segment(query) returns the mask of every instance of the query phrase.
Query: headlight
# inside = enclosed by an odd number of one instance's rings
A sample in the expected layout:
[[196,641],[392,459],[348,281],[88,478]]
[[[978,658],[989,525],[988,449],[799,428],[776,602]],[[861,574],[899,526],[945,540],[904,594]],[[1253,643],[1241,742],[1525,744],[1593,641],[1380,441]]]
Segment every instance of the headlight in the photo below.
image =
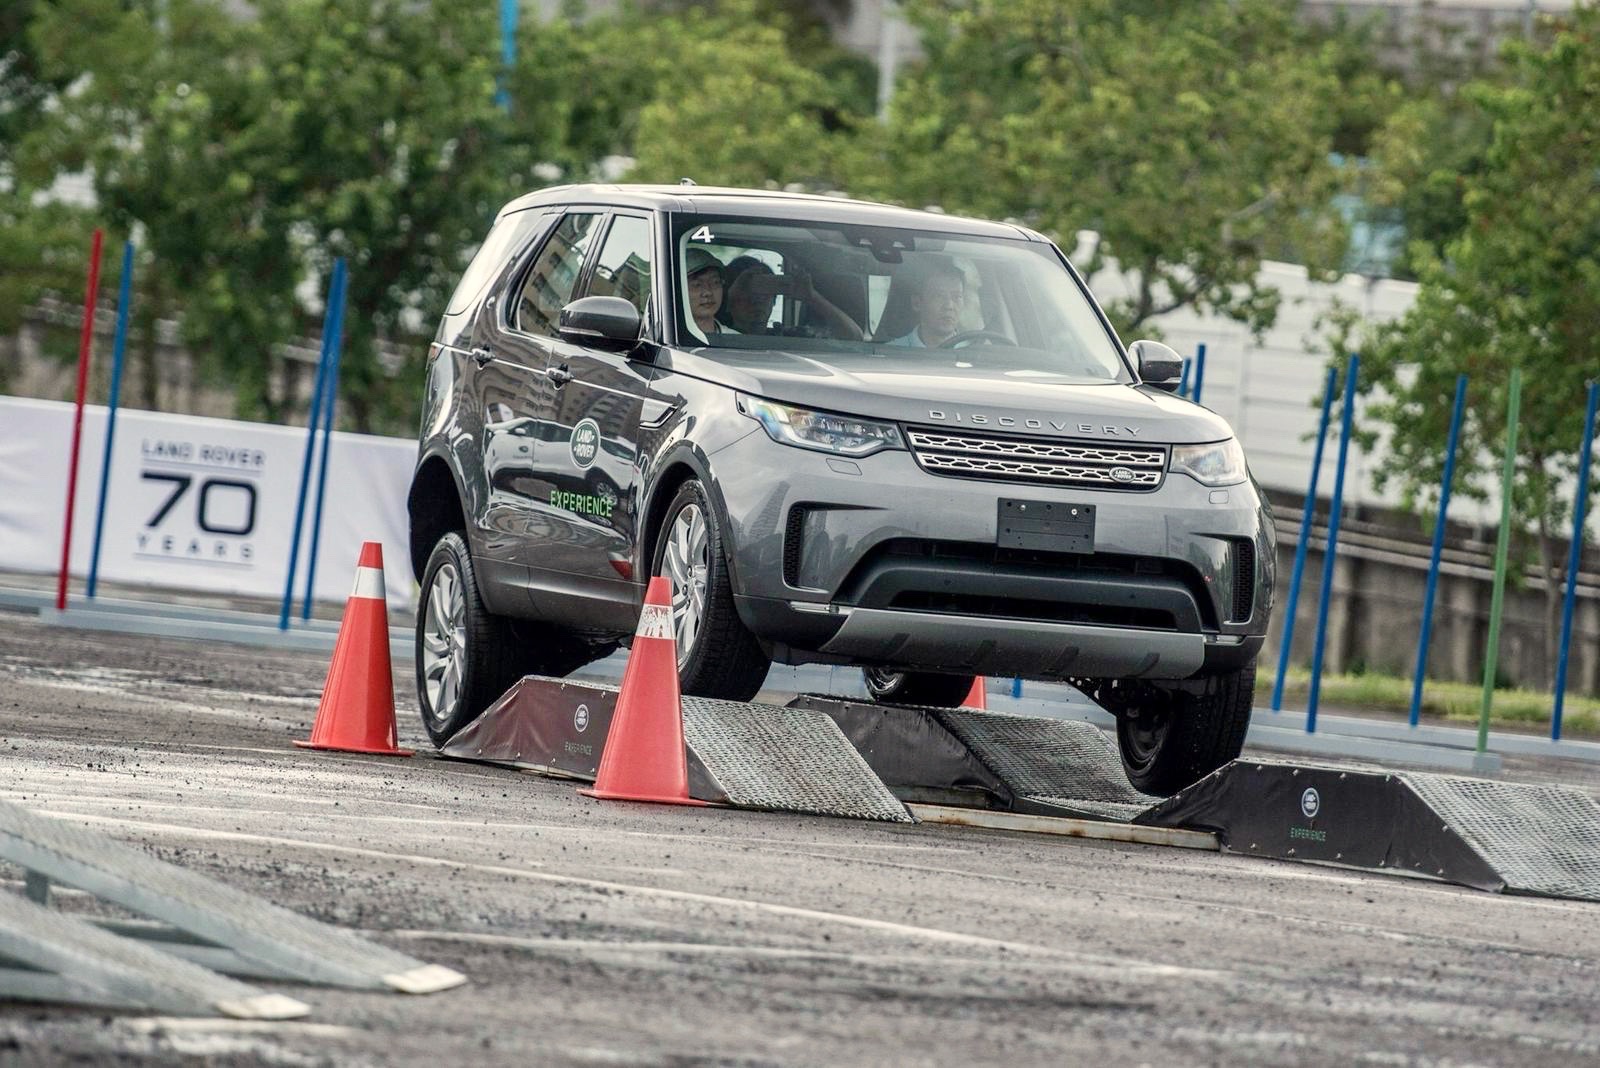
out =
[[1195,445],[1178,445],[1173,447],[1170,464],[1171,471],[1186,473],[1206,486],[1223,486],[1236,484],[1247,480],[1247,470],[1243,452],[1237,440],[1231,438],[1226,441]]
[[836,414],[803,409],[740,394],[738,398],[739,411],[759,421],[774,442],[853,457],[863,457],[885,449],[901,449],[903,445],[899,429],[896,425]]

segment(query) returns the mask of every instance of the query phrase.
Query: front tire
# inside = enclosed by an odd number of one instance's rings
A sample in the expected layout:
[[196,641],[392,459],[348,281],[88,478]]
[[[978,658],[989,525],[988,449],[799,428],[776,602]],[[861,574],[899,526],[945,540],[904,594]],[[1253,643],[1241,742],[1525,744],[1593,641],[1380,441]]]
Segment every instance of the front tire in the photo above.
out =
[[459,730],[474,719],[525,674],[564,675],[593,658],[594,651],[551,627],[511,620],[491,613],[484,605],[469,548],[461,532],[450,532],[441,537],[431,552],[423,574],[417,617],[415,645],[418,699],[424,727],[435,746],[441,747]]
[[1128,780],[1143,793],[1169,797],[1240,756],[1249,725],[1253,703],[1256,667],[1253,661],[1244,668],[1199,679],[1164,684],[1148,683],[1123,688],[1114,683],[1092,690],[1089,695],[1116,714],[1119,749]]
[[951,675],[928,672],[899,672],[876,668],[863,668],[863,677],[870,697],[876,703],[915,705],[946,708],[961,707],[971,691],[975,679],[974,675]]
[[672,582],[672,606],[681,691],[688,695],[746,702],[756,695],[765,681],[771,663],[752,633],[743,625],[734,603],[723,532],[705,487],[692,478],[681,486],[667,508],[654,548],[651,575],[668,577]]

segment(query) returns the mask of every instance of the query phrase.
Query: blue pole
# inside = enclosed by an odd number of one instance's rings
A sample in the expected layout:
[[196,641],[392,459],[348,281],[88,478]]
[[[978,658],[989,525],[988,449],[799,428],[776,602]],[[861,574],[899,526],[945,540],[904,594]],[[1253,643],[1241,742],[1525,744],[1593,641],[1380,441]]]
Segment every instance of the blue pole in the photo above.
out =
[[1012,685],[1012,691],[1011,695],[1014,699],[1018,699],[1022,697],[1023,687],[1023,681],[1021,677],[1014,677]]
[[1594,441],[1597,406],[1600,402],[1600,382],[1591,381],[1588,387],[1585,425],[1574,505],[1574,523],[1570,549],[1556,674],[1552,726],[1552,740],[1559,741],[1565,693],[1573,613],[1583,540],[1588,482]]
[[308,438],[303,460],[296,509],[291,538],[291,550],[280,613],[279,629],[287,631],[292,602],[294,579],[297,571],[300,537],[304,521],[305,503],[310,481],[311,469],[316,436],[324,394],[330,342],[329,331],[339,279],[343,272],[343,259],[335,261],[326,302],[320,352],[311,408],[308,417]]
[[1425,673],[1431,630],[1431,623],[1446,526],[1448,509],[1468,378],[1467,374],[1458,374],[1452,416],[1448,436],[1445,464],[1441,481],[1441,490],[1422,614],[1418,653],[1410,710],[1410,726],[1414,728],[1419,725]]
[[1316,495],[1337,372],[1335,368],[1329,367],[1325,381],[1319,426],[1310,479],[1297,541],[1296,552],[1286,607],[1286,618],[1280,645],[1279,663],[1271,703],[1273,712],[1281,711],[1284,682],[1295,628],[1295,615],[1314,514]]
[[119,404],[121,379],[124,365],[125,347],[131,300],[131,282],[133,271],[134,243],[130,240],[125,242],[120,281],[115,331],[112,375],[108,400],[108,415],[104,445],[99,495],[91,557],[86,589],[86,598],[93,599],[96,594],[98,566],[101,548],[116,420]]
[[1183,358],[1181,364],[1181,373],[1178,391],[1179,396],[1187,398],[1189,394],[1189,378],[1191,362],[1190,358]]
[[1353,353],[1347,368],[1341,415],[1341,434],[1320,593],[1317,630],[1314,647],[1307,710],[1306,730],[1309,735],[1315,731],[1329,603],[1331,598],[1338,534],[1342,510],[1342,497],[1359,365],[1359,355]]
[[[341,269],[338,277],[338,289],[332,319],[326,404],[323,410],[322,446],[320,458],[314,514],[311,529],[311,541],[307,564],[305,596],[302,605],[302,619],[307,620],[311,617],[316,566],[319,549],[327,471],[336,403],[342,345],[342,329],[346,304],[347,273]],[[338,262],[342,269],[344,262],[341,258]]]
[[516,45],[515,40],[518,21],[518,0],[501,0],[500,7],[501,48],[502,70],[499,87],[496,93],[496,102],[502,109],[510,110],[510,98],[507,86],[510,72],[516,61]]
[[1192,400],[1197,403],[1201,403],[1201,398],[1206,362],[1206,355],[1207,349],[1205,343],[1200,343],[1197,347],[1195,362],[1194,387]]

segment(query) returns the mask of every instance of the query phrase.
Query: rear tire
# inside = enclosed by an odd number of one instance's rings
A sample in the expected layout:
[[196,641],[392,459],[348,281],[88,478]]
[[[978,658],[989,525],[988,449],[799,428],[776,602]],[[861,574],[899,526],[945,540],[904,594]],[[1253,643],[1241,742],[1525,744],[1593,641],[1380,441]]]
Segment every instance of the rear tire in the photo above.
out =
[[1203,678],[1170,683],[1102,684],[1085,692],[1117,715],[1117,735],[1123,766],[1132,785],[1146,793],[1166,797],[1196,782],[1240,755],[1250,722],[1257,665],[1253,661],[1242,669]]
[[673,579],[673,614],[678,651],[680,690],[687,695],[746,702],[759,693],[772,664],[749,629],[743,623],[735,608],[723,534],[709,495],[699,480],[691,479],[683,483],[668,506],[655,540],[651,574]]
[[424,727],[435,746],[441,747],[459,730],[474,719],[525,674],[564,675],[592,659],[593,651],[554,628],[496,616],[484,606],[468,544],[460,531],[442,535],[431,552],[422,576],[415,641],[418,701]]
[[878,703],[915,705],[950,708],[962,706],[974,683],[975,675],[950,675],[927,672],[897,672],[874,668],[864,668],[863,672],[865,683],[872,700]]

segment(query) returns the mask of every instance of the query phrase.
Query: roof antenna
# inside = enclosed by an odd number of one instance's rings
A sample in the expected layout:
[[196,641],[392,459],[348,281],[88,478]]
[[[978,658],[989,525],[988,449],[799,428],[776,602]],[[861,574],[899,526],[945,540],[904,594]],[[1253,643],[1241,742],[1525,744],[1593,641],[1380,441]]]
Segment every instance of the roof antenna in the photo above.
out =
[[692,178],[686,177],[680,178],[680,186],[688,186],[690,187],[698,185]]

